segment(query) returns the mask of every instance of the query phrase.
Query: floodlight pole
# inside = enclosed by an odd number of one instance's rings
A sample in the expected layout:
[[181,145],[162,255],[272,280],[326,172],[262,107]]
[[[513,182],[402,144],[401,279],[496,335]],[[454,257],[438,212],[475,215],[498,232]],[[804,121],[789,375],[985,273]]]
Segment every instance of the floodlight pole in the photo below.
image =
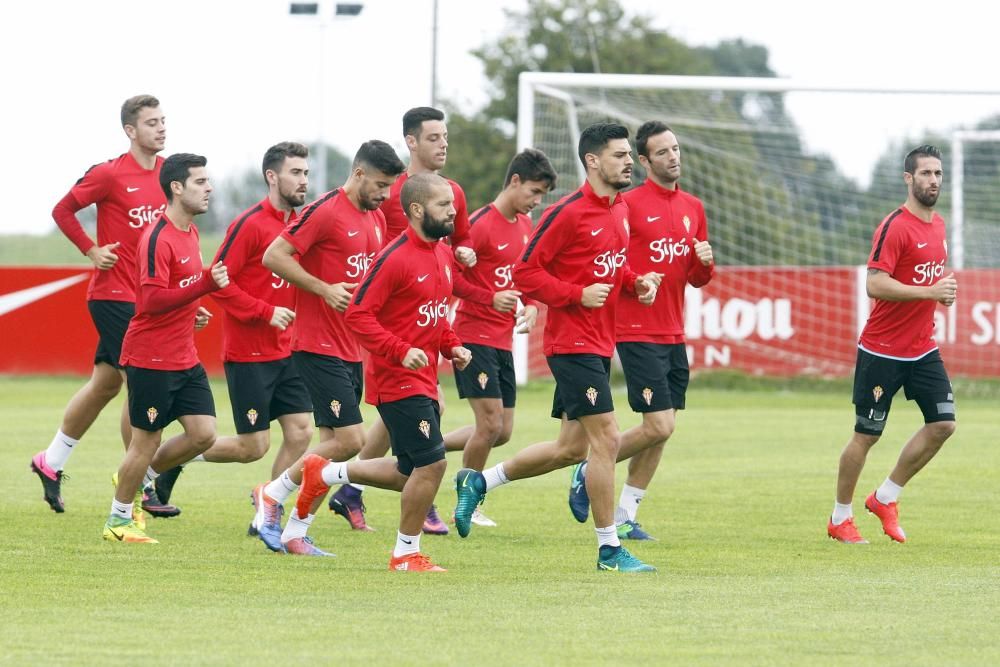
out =
[[437,108],[437,72],[438,50],[438,11],[439,5],[438,0],[432,0],[432,42],[431,65],[431,107]]
[[317,16],[319,20],[319,97],[318,109],[319,115],[318,136],[315,165],[312,170],[315,194],[320,194],[326,191],[328,186],[327,160],[328,156],[325,127],[326,121],[326,96],[327,92],[326,61],[326,39],[327,29],[336,18],[349,18],[358,16],[365,6],[361,3],[335,3],[332,13],[324,10],[324,2],[306,3],[291,2],[289,10],[291,15]]

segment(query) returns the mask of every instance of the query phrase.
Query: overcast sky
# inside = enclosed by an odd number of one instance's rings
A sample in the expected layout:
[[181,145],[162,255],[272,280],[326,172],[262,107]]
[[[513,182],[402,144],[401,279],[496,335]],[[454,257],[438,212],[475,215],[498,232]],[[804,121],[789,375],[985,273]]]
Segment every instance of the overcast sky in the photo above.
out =
[[[123,99],[145,91],[160,97],[168,122],[167,154],[184,150],[205,154],[215,181],[258,162],[266,146],[285,139],[308,141],[321,134],[350,155],[364,139],[380,138],[402,147],[400,116],[409,107],[430,103],[431,0],[366,0],[361,17],[331,22],[325,29],[325,60],[321,70],[318,20],[289,16],[287,0],[97,0],[34,0],[6,4],[0,28],[0,134],[5,155],[0,171],[5,203],[0,233],[51,231],[50,208],[89,166],[124,152],[128,146],[117,117]],[[737,36],[769,47],[771,67],[781,76],[812,82],[1000,89],[995,52],[997,16],[992,6],[961,0],[957,2],[842,0],[821,11],[814,3],[697,1],[684,3],[625,0],[627,9],[654,14],[657,26],[691,44],[711,44]],[[949,116],[951,125],[976,119],[980,102],[951,105],[930,98],[895,119],[870,117],[861,130],[843,127],[850,109],[803,101],[800,120],[809,148],[831,153],[848,173],[862,180],[888,137],[917,133]],[[503,7],[523,9],[525,0],[439,0],[439,91],[473,109],[486,99],[481,69],[469,50],[495,37],[503,24]],[[328,82],[322,128],[319,114],[321,78]]]

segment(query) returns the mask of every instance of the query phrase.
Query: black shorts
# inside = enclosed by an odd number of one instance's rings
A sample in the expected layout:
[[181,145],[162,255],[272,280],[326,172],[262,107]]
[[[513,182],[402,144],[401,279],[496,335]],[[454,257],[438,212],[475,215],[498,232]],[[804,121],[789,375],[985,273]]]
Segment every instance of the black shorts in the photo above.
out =
[[397,458],[397,469],[404,475],[409,476],[413,469],[426,466],[445,459],[445,448],[440,429],[440,413],[438,401],[425,396],[416,396],[378,405],[377,409],[389,433],[393,455]]
[[119,301],[96,300],[87,302],[88,309],[98,334],[99,338],[95,355],[94,364],[107,363],[119,369],[124,368],[119,364],[122,344],[129,322],[135,313],[134,303]]
[[454,367],[454,372],[459,398],[465,399],[476,398],[486,398],[501,399],[504,408],[514,408],[516,401],[516,383],[512,351],[477,344],[464,344],[472,353],[472,361],[463,371]]
[[126,367],[130,421],[133,427],[150,432],[159,431],[179,417],[189,415],[202,415],[215,416],[215,404],[204,368],[199,364],[186,370],[174,371]]
[[685,398],[690,376],[686,348],[685,344],[660,344],[637,342],[619,342],[616,347],[622,364],[627,386],[629,404],[634,411],[640,413],[648,413],[674,409],[680,410],[685,408]]
[[363,377],[362,364],[358,362],[348,362],[333,356],[298,351],[291,353],[295,366],[310,395],[316,427],[340,428],[363,423],[360,406],[363,393]]
[[955,420],[956,415],[952,386],[939,352],[935,350],[916,360],[899,360],[878,356],[858,349],[852,402],[856,405],[856,432],[872,435],[880,435],[884,429],[893,398],[902,386],[906,400],[914,400],[922,411],[925,423]]
[[570,420],[583,416],[613,412],[614,408],[610,385],[610,358],[591,354],[565,354],[545,357],[556,382],[556,386],[553,399],[552,418],[561,419],[564,412]]
[[270,421],[285,415],[312,412],[312,405],[309,393],[291,358],[260,362],[225,362],[224,366],[236,430],[240,434],[269,430]]

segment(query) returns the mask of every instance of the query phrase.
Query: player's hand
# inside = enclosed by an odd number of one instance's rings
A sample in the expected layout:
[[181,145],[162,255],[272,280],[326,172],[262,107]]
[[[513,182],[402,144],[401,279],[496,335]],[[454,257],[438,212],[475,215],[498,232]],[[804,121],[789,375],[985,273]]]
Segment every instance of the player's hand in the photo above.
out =
[[461,346],[452,347],[452,362],[454,367],[460,371],[465,369],[468,366],[472,359],[472,352],[466,348]]
[[359,283],[350,283],[342,282],[333,284],[328,286],[323,295],[324,299],[329,306],[340,312],[346,311],[352,297],[352,293]]
[[930,287],[932,299],[941,303],[946,306],[950,306],[954,303],[957,293],[957,281],[954,277],[954,273],[952,272]]
[[654,302],[657,292],[657,285],[644,276],[640,276],[636,281],[635,286],[639,302],[644,305],[650,305]]
[[471,248],[461,246],[455,248],[454,253],[456,260],[463,265],[467,267],[471,267],[475,265],[477,261],[477,257],[475,251]]
[[702,240],[692,239],[694,252],[701,263],[705,266],[711,265],[714,260],[711,246],[707,240],[703,241]]
[[612,285],[604,283],[594,283],[584,288],[581,301],[582,306],[588,308],[597,308],[602,307],[611,291]]
[[212,315],[206,308],[199,306],[195,316],[195,321],[194,326],[195,330],[199,330],[207,326]]
[[275,306],[273,315],[270,320],[270,325],[284,331],[291,325],[295,318],[295,312],[287,308],[279,306]]
[[228,286],[230,282],[227,268],[221,261],[212,266],[211,271],[211,275],[219,289],[223,289]]
[[86,254],[96,268],[100,270],[107,270],[113,267],[117,263],[119,256],[113,251],[120,245],[120,241],[102,246],[94,246],[88,250]]
[[665,274],[654,272],[648,272],[640,277],[657,287],[659,287]]
[[404,367],[410,370],[417,370],[427,366],[429,362],[428,358],[424,351],[420,348],[412,347],[407,352],[403,359],[402,364]]
[[517,290],[502,290],[495,293],[493,297],[493,308],[499,312],[504,313],[513,311],[517,307],[518,298],[522,293]]
[[533,329],[536,323],[538,312],[537,306],[529,305],[521,309],[516,315],[517,319],[515,325],[515,332],[519,334],[527,334]]

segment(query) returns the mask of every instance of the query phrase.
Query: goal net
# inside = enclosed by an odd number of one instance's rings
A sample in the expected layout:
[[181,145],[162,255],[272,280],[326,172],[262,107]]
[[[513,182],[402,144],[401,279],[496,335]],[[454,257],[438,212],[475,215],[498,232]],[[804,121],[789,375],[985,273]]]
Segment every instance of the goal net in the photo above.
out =
[[[1000,89],[950,91],[804,85],[779,79],[540,73],[522,73],[519,92],[518,146],[539,148],[549,156],[559,175],[557,187],[543,203],[543,208],[579,186],[585,176],[576,153],[579,131],[591,123],[612,120],[628,126],[633,135],[644,120],[661,119],[674,130],[682,147],[682,187],[704,201],[717,268],[715,280],[700,291],[687,287],[686,334],[692,371],[727,368],[754,374],[783,375],[851,376],[858,335],[871,306],[864,290],[866,262],[874,229],[883,218],[906,200],[901,163],[907,150],[922,143],[936,144],[944,154],[945,184],[937,208],[947,222],[951,266],[959,280],[959,298],[953,308],[937,308],[936,336],[952,375],[1000,376]],[[520,378],[547,374],[538,331],[527,340],[516,341]],[[646,177],[637,160],[633,181],[638,184]]]

